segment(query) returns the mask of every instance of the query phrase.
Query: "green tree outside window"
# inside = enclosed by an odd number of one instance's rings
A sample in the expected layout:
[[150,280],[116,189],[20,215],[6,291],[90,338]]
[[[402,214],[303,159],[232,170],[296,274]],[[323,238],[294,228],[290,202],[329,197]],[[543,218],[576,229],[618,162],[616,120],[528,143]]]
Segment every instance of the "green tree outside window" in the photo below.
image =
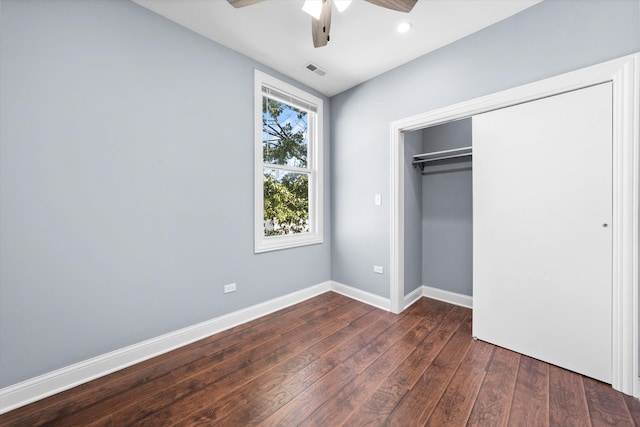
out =
[[308,149],[308,140],[307,136],[309,116],[307,112],[263,95],[262,106],[262,150],[263,154],[264,236],[273,236],[309,232],[309,178],[307,153]]

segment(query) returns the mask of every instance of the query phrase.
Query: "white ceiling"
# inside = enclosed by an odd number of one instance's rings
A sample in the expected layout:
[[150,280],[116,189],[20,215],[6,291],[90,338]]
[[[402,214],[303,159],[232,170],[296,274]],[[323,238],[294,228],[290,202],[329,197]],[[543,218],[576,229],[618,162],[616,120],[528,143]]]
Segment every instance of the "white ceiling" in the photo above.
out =
[[[133,0],[140,5],[219,43],[258,61],[328,96],[332,96],[396,67],[526,9],[543,0],[420,0],[409,14],[393,11],[359,0],[354,0],[347,10],[340,13],[333,7],[330,42],[326,47],[314,48],[311,37],[311,17],[301,10],[303,0],[267,0],[251,6],[237,9],[228,4],[226,0]],[[401,34],[396,31],[397,24],[408,20],[413,26],[409,33]],[[328,74],[320,76],[304,68],[310,62],[324,69]]]

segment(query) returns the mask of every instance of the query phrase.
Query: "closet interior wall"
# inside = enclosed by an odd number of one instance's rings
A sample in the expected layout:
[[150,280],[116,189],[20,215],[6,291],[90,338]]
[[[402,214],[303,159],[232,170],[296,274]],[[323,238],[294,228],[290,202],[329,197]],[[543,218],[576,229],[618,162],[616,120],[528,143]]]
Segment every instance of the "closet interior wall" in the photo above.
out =
[[423,153],[423,145],[422,130],[404,133],[404,184],[405,188],[404,207],[404,222],[405,226],[404,241],[404,291],[407,296],[416,289],[422,286],[422,249],[423,245],[422,238],[422,176],[419,168],[414,168],[412,164],[414,155]]
[[[459,158],[427,163],[423,172],[418,168],[410,168],[413,175],[419,177],[421,181],[420,187],[421,223],[418,230],[421,230],[421,281],[422,285],[472,297],[472,156]],[[426,153],[472,146],[472,117],[420,130],[422,142],[421,152]],[[411,288],[406,272],[414,269],[405,261],[405,287]],[[409,199],[414,196],[406,191],[405,198]],[[411,233],[405,230],[405,237]],[[407,152],[410,144],[405,144]],[[405,200],[405,209],[409,203]]]

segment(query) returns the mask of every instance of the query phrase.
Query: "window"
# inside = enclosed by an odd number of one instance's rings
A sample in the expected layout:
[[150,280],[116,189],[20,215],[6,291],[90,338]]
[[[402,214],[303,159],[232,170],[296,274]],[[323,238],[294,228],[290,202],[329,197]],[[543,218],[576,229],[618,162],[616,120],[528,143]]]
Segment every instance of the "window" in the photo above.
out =
[[299,89],[256,70],[255,75],[255,253],[318,243],[323,241],[322,212],[322,100]]

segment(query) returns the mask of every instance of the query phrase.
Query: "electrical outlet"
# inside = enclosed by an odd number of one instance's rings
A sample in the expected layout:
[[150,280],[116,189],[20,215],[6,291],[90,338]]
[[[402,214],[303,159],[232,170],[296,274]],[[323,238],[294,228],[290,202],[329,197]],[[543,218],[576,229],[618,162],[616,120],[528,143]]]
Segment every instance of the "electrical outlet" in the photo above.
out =
[[232,283],[230,284],[224,285],[224,294],[234,292],[236,291],[236,283]]
[[384,270],[382,266],[380,266],[374,265],[373,269],[374,273],[383,274],[384,272]]
[[381,205],[381,194],[375,194],[374,199],[374,204],[377,205]]

